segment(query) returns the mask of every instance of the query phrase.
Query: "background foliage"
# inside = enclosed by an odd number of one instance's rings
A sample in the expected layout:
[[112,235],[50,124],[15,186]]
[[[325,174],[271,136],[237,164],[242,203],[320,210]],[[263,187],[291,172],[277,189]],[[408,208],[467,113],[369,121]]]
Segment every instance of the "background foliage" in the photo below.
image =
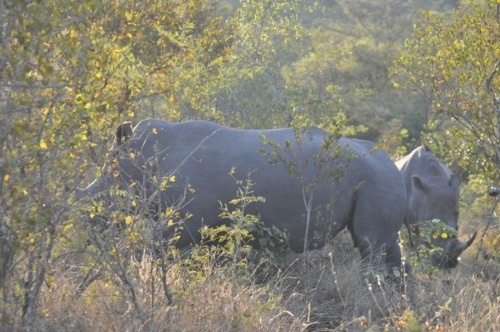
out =
[[[498,211],[493,210],[492,199],[485,196],[488,186],[499,183],[500,154],[499,105],[499,6],[495,0],[469,1],[352,1],[158,0],[131,1],[127,0],[78,1],[68,0],[0,0],[0,264],[1,326],[7,329],[29,329],[50,317],[51,292],[58,287],[70,291],[97,264],[91,255],[77,256],[86,250],[78,213],[70,197],[75,187],[87,184],[98,174],[117,124],[127,120],[136,123],[143,118],[156,117],[172,121],[208,119],[239,128],[269,128],[287,126],[301,117],[319,126],[333,118],[345,118],[347,122],[342,134],[374,140],[396,158],[424,142],[466,183],[462,203],[462,224],[467,229],[490,226],[483,248],[489,257],[498,258]],[[260,290],[258,296],[246,289],[249,303],[275,314],[280,302],[269,290]],[[118,285],[98,284],[90,294],[106,287],[111,302],[120,303]],[[403,311],[418,324],[426,321],[411,311]],[[283,320],[298,328],[297,321]]]

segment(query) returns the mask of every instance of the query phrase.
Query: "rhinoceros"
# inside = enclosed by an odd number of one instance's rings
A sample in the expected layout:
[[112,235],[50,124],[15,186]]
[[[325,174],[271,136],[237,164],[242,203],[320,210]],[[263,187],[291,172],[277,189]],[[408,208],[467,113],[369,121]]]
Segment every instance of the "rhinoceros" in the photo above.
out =
[[[287,152],[281,151],[289,157],[294,156],[302,160],[313,159],[324,147],[325,131],[314,127],[298,143],[291,128],[268,130],[241,130],[228,128],[212,122],[195,120],[181,123],[172,123],[156,119],[142,120],[133,130],[129,122],[117,127],[115,142],[108,155],[100,176],[84,189],[77,189],[76,198],[104,196],[113,184],[125,189],[131,185],[144,184],[151,196],[160,189],[161,210],[165,210],[178,197],[186,195],[185,202],[180,211],[183,215],[189,214],[176,245],[181,248],[201,241],[199,229],[204,226],[216,226],[228,221],[221,219],[221,203],[226,203],[236,197],[237,185],[234,178],[245,178],[250,174],[254,195],[264,197],[266,202],[256,202],[247,207],[246,212],[259,216],[266,226],[274,226],[287,233],[290,250],[297,252],[303,251],[306,231],[306,209],[303,195],[304,181],[299,180],[301,174],[293,174],[286,162],[269,162],[270,157],[277,146],[292,148]],[[398,233],[405,218],[407,202],[405,187],[400,173],[386,153],[374,147],[373,143],[364,140],[340,138],[337,145],[349,151],[331,167],[346,165],[344,175],[337,181],[328,178],[314,186],[307,251],[322,246],[328,238],[332,238],[347,227],[365,262],[378,272],[387,267],[398,269],[401,265],[401,254],[398,242]],[[175,176],[175,181],[164,188],[155,188],[147,178],[153,174],[158,178]],[[312,179],[317,167],[314,162],[306,163],[305,178]]]
[[[420,146],[404,157],[395,162],[402,175],[406,185],[408,201],[408,223],[417,228],[432,220],[440,220],[458,232],[459,200],[459,192],[460,180],[442,163],[437,159],[427,147]],[[448,237],[444,238],[440,236],[433,240],[433,245],[440,247],[444,250],[432,254],[432,265],[444,268],[453,268],[457,266],[459,255],[472,244],[477,233],[476,231],[465,243],[460,242],[457,237]]]

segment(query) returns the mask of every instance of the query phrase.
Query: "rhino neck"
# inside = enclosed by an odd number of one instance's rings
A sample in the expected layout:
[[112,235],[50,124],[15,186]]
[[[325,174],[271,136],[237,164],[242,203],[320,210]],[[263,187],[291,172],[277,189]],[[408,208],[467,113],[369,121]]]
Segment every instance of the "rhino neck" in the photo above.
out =
[[425,220],[420,220],[418,210],[419,203],[417,198],[415,196],[411,191],[408,192],[407,207],[407,212],[406,216],[409,224],[414,225],[419,225],[419,224],[423,226],[425,224]]

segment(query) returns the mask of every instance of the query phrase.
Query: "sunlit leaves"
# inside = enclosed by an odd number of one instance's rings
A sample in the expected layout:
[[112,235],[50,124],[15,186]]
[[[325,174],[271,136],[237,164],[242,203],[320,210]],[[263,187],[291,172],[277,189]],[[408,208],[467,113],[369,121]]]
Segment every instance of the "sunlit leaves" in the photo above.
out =
[[228,124],[240,127],[264,128],[286,126],[292,107],[286,97],[283,76],[281,71],[284,67],[284,63],[290,61],[303,51],[299,43],[304,29],[300,23],[300,14],[310,8],[309,2],[291,1],[246,1],[240,1],[240,6],[236,9],[234,15],[228,20],[234,35],[234,46],[219,82],[219,92],[215,105],[217,109],[213,113],[221,112],[219,116]]

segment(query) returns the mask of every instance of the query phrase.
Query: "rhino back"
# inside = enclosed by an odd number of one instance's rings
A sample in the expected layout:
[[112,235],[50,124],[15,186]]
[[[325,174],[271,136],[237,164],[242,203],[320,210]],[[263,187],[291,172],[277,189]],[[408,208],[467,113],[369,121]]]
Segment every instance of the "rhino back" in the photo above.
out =
[[[220,206],[236,197],[237,187],[235,180],[244,180],[249,176],[253,184],[253,195],[265,197],[267,203],[253,203],[246,212],[262,216],[263,222],[286,230],[289,235],[292,249],[299,252],[302,248],[306,214],[301,183],[296,176],[292,176],[284,163],[270,163],[267,156],[262,153],[262,149],[269,150],[269,145],[263,142],[261,135],[274,142],[284,146],[286,140],[294,142],[293,130],[289,128],[270,130],[244,130],[230,129],[207,121],[192,121],[176,124],[158,120],[147,120],[140,123],[134,130],[135,136],[134,147],[146,156],[152,157],[156,152],[159,162],[159,176],[175,173],[176,181],[164,195],[164,199],[171,201],[185,192],[185,187],[189,184],[194,191],[188,194],[189,204],[184,208],[193,216],[186,224],[186,232],[191,234],[193,242],[197,241],[197,230],[202,224],[211,225],[219,222]],[[329,234],[333,237],[351,221],[355,202],[355,195],[364,192],[372,201],[363,203],[376,210],[394,208],[386,202],[392,199],[401,200],[405,195],[400,174],[388,156],[380,150],[372,151],[374,146],[371,142],[341,138],[339,142],[340,146],[348,146],[357,157],[349,161],[348,169],[339,184],[323,183],[318,185],[314,194],[314,204],[312,215],[311,234]],[[322,131],[316,128],[312,132],[312,140],[306,139],[302,142],[302,153],[305,158],[311,157],[314,149],[320,149],[324,136]],[[310,242],[313,247],[317,244],[311,237]],[[234,169],[234,178],[228,174]],[[403,188],[403,193],[397,190]],[[345,158],[340,162],[346,162]]]

